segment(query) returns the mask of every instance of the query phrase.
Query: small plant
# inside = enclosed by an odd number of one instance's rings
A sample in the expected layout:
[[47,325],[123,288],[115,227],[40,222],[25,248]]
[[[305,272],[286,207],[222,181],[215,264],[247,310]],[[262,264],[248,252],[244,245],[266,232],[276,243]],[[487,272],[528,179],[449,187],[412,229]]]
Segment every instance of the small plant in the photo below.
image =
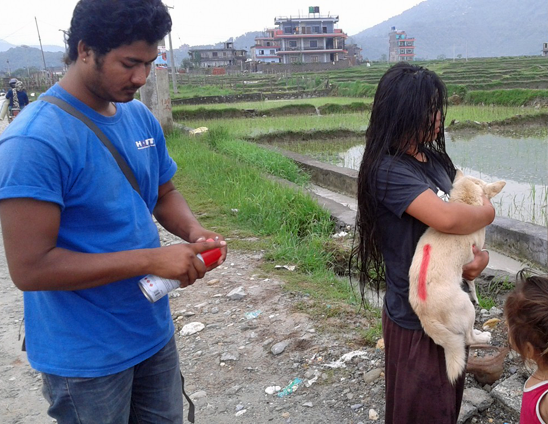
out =
[[374,346],[376,345],[378,340],[382,337],[382,323],[380,319],[377,319],[377,321],[373,323],[370,327],[361,331],[363,339],[367,345]]
[[495,300],[489,297],[483,297],[479,292],[478,294],[479,308],[489,310],[493,307],[497,305],[496,304]]

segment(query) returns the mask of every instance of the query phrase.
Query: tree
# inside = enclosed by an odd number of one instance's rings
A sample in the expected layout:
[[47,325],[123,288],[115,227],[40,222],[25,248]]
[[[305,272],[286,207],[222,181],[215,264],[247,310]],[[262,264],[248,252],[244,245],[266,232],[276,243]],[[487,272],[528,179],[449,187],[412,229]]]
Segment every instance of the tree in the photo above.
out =
[[184,69],[190,69],[194,68],[194,65],[190,58],[184,58],[181,65]]

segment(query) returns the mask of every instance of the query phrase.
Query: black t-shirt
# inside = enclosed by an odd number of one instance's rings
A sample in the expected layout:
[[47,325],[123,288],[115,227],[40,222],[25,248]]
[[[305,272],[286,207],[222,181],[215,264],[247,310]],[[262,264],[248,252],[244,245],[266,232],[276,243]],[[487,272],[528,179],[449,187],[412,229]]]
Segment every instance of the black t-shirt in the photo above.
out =
[[415,198],[428,189],[433,190],[441,199],[448,200],[449,193],[454,175],[449,176],[442,164],[437,153],[427,152],[427,162],[420,162],[408,155],[397,158],[387,155],[383,160],[377,174],[377,198],[379,203],[378,220],[383,255],[386,268],[386,280],[387,286],[384,302],[384,307],[390,319],[405,329],[419,330],[422,328],[418,318],[410,306],[408,298],[409,290],[409,270],[418,240],[427,228],[425,224],[404,212]]

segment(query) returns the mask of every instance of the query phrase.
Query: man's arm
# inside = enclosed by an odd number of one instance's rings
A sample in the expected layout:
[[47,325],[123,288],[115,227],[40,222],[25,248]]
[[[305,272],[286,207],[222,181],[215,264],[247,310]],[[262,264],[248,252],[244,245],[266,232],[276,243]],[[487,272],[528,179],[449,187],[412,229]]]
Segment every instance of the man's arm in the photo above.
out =
[[49,290],[76,290],[96,287],[116,281],[145,274],[154,274],[162,277],[180,280],[182,287],[192,284],[195,280],[204,276],[206,268],[195,255],[206,250],[221,246],[220,241],[194,244],[181,244],[158,248],[94,254],[76,252],[57,247],[57,239],[60,223],[60,210],[57,204],[24,198],[0,200],[0,217],[6,254],[11,277],[17,287],[24,291]]
[[[204,229],[193,215],[186,201],[182,195],[175,187],[171,180],[159,187],[158,199],[157,204],[154,210],[154,215],[160,224],[168,231],[191,243],[201,242],[207,239],[224,240],[223,236],[215,232]],[[218,262],[209,268],[209,270],[221,264],[226,259],[226,246],[221,247],[222,255]]]

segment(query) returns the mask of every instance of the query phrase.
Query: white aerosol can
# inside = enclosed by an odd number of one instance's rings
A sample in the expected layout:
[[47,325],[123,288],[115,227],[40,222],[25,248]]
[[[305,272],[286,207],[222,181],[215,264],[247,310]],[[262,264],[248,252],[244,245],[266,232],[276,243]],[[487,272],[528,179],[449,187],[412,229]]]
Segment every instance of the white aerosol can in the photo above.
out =
[[[180,286],[180,281],[176,280],[168,279],[149,274],[141,279],[139,282],[139,286],[144,295],[150,302],[154,303],[167,294]],[[195,255],[208,267],[219,259],[222,254],[220,248],[216,248]]]

